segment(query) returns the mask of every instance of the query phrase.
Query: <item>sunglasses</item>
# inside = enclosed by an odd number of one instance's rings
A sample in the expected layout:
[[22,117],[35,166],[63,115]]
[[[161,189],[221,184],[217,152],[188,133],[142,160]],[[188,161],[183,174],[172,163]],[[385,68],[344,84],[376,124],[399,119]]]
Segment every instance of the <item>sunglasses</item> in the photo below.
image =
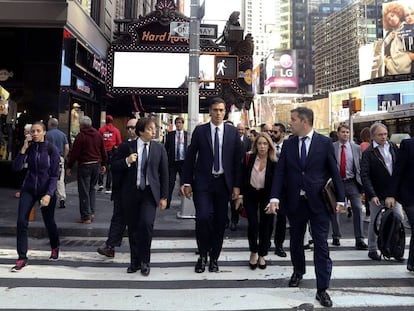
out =
[[127,126],[126,128],[127,130],[131,129],[135,129],[135,126]]

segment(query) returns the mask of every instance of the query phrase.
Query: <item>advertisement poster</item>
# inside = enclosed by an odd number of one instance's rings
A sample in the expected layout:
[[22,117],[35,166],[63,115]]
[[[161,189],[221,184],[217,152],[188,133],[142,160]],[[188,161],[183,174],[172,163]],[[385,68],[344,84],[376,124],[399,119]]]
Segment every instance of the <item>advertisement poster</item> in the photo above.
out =
[[414,0],[402,0],[382,3],[383,38],[372,44],[362,47],[359,52],[360,64],[360,81],[364,81],[390,75],[397,75],[410,74],[414,73]]

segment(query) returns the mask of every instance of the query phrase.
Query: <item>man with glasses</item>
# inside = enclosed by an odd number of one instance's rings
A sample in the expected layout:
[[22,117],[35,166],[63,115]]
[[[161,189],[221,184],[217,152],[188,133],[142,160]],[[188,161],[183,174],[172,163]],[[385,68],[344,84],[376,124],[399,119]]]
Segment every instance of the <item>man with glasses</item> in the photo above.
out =
[[[123,180],[121,176],[118,172],[114,172],[112,176],[113,180],[112,193],[111,198],[114,203],[113,213],[108,234],[108,238],[104,247],[97,248],[97,252],[102,255],[111,258],[113,258],[115,254],[115,246],[121,246],[124,230],[125,232],[126,225],[124,217],[124,212],[122,208],[121,195],[121,187]],[[127,141],[132,141],[137,139],[135,128],[137,121],[138,120],[134,118],[129,120],[126,127],[128,136]],[[119,154],[115,150],[114,159],[116,159]]]

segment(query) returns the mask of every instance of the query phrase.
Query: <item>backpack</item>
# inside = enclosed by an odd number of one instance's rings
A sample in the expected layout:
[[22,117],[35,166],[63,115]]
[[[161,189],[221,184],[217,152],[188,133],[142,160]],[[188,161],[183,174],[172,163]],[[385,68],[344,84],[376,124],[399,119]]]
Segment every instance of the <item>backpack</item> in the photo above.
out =
[[374,230],[378,238],[377,240],[377,244],[382,256],[387,260],[390,260],[392,256],[397,260],[402,260],[404,255],[405,245],[405,232],[404,227],[400,219],[396,217],[392,209],[382,208],[380,212],[377,215],[374,224]]

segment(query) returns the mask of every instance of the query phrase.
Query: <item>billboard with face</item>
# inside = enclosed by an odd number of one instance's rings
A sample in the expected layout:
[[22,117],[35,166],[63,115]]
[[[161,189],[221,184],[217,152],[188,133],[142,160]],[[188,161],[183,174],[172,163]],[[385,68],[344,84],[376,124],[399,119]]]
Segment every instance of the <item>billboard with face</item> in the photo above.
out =
[[414,0],[402,0],[384,3],[382,4],[383,38],[375,42],[360,48],[359,52],[360,74],[360,81],[364,81],[390,75],[395,75],[414,74]]

